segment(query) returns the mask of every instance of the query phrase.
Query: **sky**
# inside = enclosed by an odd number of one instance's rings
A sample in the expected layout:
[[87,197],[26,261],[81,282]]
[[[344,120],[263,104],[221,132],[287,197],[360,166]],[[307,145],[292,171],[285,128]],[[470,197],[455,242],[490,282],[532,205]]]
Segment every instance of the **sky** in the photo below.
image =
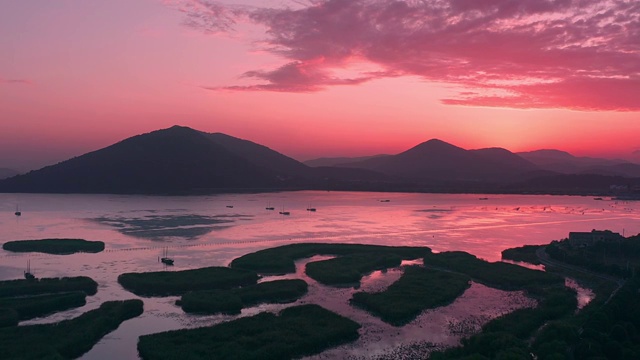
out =
[[640,2],[636,0],[256,0],[218,1],[202,0],[0,0],[0,165],[24,172],[102,148],[128,137],[178,124],[207,132],[220,132],[256,142],[299,160],[330,156],[357,156],[398,153],[435,137],[467,149],[499,146],[515,152],[549,148],[566,150],[575,155],[640,160]]

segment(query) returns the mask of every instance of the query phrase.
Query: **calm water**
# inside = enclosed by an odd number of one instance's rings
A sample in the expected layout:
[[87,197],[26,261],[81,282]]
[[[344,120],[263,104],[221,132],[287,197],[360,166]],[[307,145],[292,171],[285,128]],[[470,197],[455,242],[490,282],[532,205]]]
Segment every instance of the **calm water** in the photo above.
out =
[[[137,298],[119,287],[116,281],[118,275],[125,272],[155,271],[164,269],[156,260],[166,246],[175,262],[174,270],[228,264],[233,258],[252,251],[294,242],[341,242],[395,245],[430,246],[434,251],[463,250],[490,261],[499,261],[501,249],[527,244],[540,244],[566,237],[569,231],[589,231],[593,229],[609,229],[629,235],[640,233],[640,202],[602,201],[587,197],[551,196],[419,194],[330,192],[285,192],[281,193],[180,197],[93,195],[58,195],[0,194],[0,241],[49,238],[80,238],[105,241],[106,251],[99,254],[80,254],[65,256],[43,255],[16,255],[0,250],[0,279],[21,278],[28,258],[37,277],[87,275],[99,282],[98,294],[88,298],[87,306],[23,324],[51,322],[76,316],[108,300]],[[230,316],[187,316],[174,304],[176,297],[164,298],[145,298],[145,313],[140,317],[126,322],[117,330],[106,337],[84,357],[88,359],[135,358],[137,337],[144,334],[179,328],[207,325],[234,318]],[[447,344],[459,338],[418,325],[415,329],[392,341],[394,346],[425,340]],[[482,293],[490,305],[494,290],[475,284],[466,296],[472,299]],[[334,304],[332,309],[362,319],[368,315]],[[251,315],[264,310],[277,311],[279,305],[246,309],[241,316]],[[444,316],[449,310],[438,311],[449,323],[466,322],[468,317]],[[390,271],[367,281],[390,282],[396,274]],[[337,292],[335,304],[346,302],[350,294],[344,289]],[[351,352],[369,352],[363,344]],[[17,204],[23,214],[20,218],[13,215]],[[383,325],[368,317],[374,327]],[[317,208],[317,212],[305,211],[310,206]],[[264,210],[267,205],[275,207],[275,211]],[[283,208],[290,216],[278,215]],[[306,296],[301,302],[316,301]],[[513,303],[527,303],[521,299]]]

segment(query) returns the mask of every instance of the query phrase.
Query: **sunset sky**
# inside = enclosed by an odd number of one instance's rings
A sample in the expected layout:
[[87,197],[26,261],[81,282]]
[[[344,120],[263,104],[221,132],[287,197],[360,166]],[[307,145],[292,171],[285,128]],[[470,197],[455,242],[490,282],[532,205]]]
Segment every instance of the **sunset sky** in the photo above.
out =
[[30,0],[0,1],[0,166],[23,171],[47,165],[106,146],[130,136],[178,124],[209,132],[222,132],[262,144],[299,160],[325,156],[356,156],[399,152],[434,137],[465,148],[503,147],[515,152],[555,147],[582,156],[614,157],[640,160],[640,0],[417,0],[395,1],[369,0],[253,0],[221,1],[195,0]]

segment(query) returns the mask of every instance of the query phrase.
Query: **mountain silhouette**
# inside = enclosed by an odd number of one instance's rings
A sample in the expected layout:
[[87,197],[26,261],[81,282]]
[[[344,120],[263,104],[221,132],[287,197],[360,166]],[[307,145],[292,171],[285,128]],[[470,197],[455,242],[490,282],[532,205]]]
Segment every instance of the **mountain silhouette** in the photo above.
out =
[[341,166],[369,169],[387,174],[410,179],[426,179],[478,181],[504,181],[522,174],[539,170],[537,166],[530,162],[505,149],[495,148],[472,150],[466,150],[438,139],[432,139],[399,154],[380,158],[374,158],[352,163],[342,164]]
[[331,167],[340,166],[351,163],[358,162],[375,158],[386,157],[391,155],[383,154],[378,155],[357,157],[325,157],[314,159],[309,160],[302,162],[306,165],[312,167]]
[[[221,134],[208,134],[186,127],[174,126],[170,128],[135,136],[105,148],[0,182],[0,190],[7,192],[98,193],[140,193],[165,194],[208,192],[224,189],[268,188],[289,187],[297,181],[291,176],[306,166],[260,145]],[[274,167],[259,161],[271,159]]]
[[543,169],[563,174],[589,174],[613,176],[636,177],[640,177],[640,165],[623,160],[616,160],[587,157],[577,157],[567,152],[553,149],[544,149],[527,152],[521,152],[516,154]]

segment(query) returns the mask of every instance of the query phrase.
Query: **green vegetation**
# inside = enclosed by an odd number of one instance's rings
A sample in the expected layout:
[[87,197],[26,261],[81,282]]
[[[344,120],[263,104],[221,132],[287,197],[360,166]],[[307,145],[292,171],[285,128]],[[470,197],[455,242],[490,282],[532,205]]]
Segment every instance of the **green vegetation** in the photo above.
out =
[[242,256],[233,260],[230,265],[232,268],[241,269],[246,269],[262,273],[295,273],[295,260],[311,257],[315,255],[342,255],[365,254],[394,254],[398,256],[402,259],[413,259],[420,258],[432,252],[428,247],[397,247],[370,245],[354,244],[304,243],[300,244],[293,244],[262,250]]
[[89,295],[96,294],[98,284],[92,279],[88,277],[81,276],[77,277],[49,278],[27,280],[25,279],[0,281],[0,297],[24,296],[29,295],[36,295],[48,293],[70,292],[77,291],[82,291]]
[[347,255],[327,260],[308,263],[306,266],[305,271],[308,276],[321,283],[327,285],[343,285],[359,283],[363,276],[375,270],[385,269],[400,266],[402,259],[398,254],[373,253],[371,254],[359,254]]
[[506,260],[516,261],[530,263],[528,264],[540,265],[541,263],[536,255],[536,251],[541,248],[543,248],[547,245],[525,245],[521,247],[512,248],[508,249],[502,251],[502,258]]
[[[531,359],[528,340],[539,328],[549,321],[571,316],[577,305],[575,292],[565,287],[553,286],[549,287],[536,289],[540,304],[535,308],[520,309],[493,320],[485,325],[481,333],[462,340],[462,346],[432,354],[430,359],[434,360],[455,359]],[[556,359],[565,359],[563,356]]]
[[138,351],[143,360],[170,359],[288,359],[319,353],[325,349],[356,340],[360,325],[348,319],[316,305],[304,305],[285,309],[277,316],[271,313],[264,312],[252,317],[247,317],[209,327],[171,331],[156,334],[141,336],[138,343]]
[[106,334],[116,329],[123,321],[140,315],[143,310],[143,303],[139,300],[105,302],[98,309],[90,311],[76,318],[52,324],[7,327],[0,329],[0,359],[19,359],[23,360],[34,359],[67,359],[76,358],[88,351]]
[[554,241],[546,246],[546,251],[549,256],[555,260],[581,267],[595,272],[602,273],[625,278],[630,277],[640,268],[640,235],[626,238],[619,241],[600,241],[590,246],[572,246],[570,240]]
[[560,276],[541,271],[529,269],[517,265],[500,262],[494,262],[492,263],[481,260],[474,256],[465,252],[444,252],[442,253],[428,255],[424,259],[425,266],[442,268],[466,274],[476,281],[485,285],[505,289],[527,289],[555,285],[564,285],[564,279]]
[[177,304],[181,306],[185,312],[194,313],[218,313],[239,314],[242,308],[261,303],[285,303],[294,301],[307,293],[307,283],[302,280],[297,279],[295,280],[278,280],[269,282],[265,282],[240,288],[225,290],[194,291],[184,294]]
[[0,308],[0,328],[8,326],[13,326],[17,325],[19,321],[19,317],[17,312],[13,309],[9,308]]
[[79,239],[43,239],[41,240],[29,240],[11,241],[3,244],[3,249],[8,251],[17,252],[36,252],[52,254],[71,254],[80,252],[91,253],[97,253],[103,251],[105,247],[104,242],[98,241],[90,241]]
[[26,320],[56,312],[82,306],[86,304],[86,293],[79,291],[64,293],[47,294],[35,296],[21,297],[0,298],[0,308],[7,308],[12,309],[18,314],[19,320]]
[[404,325],[414,319],[424,310],[448,304],[462,294],[469,286],[470,279],[466,276],[454,273],[434,270],[415,266],[405,267],[403,276],[385,291],[377,293],[358,292],[353,295],[352,303],[369,311],[380,317],[385,322],[398,326]]
[[129,273],[121,274],[118,278],[118,282],[126,289],[137,295],[146,296],[162,296],[181,295],[190,291],[220,289],[228,289],[240,286],[252,285],[256,283],[258,279],[258,275],[252,271],[222,267],[208,267],[198,269],[179,271],[170,271],[139,273]]

